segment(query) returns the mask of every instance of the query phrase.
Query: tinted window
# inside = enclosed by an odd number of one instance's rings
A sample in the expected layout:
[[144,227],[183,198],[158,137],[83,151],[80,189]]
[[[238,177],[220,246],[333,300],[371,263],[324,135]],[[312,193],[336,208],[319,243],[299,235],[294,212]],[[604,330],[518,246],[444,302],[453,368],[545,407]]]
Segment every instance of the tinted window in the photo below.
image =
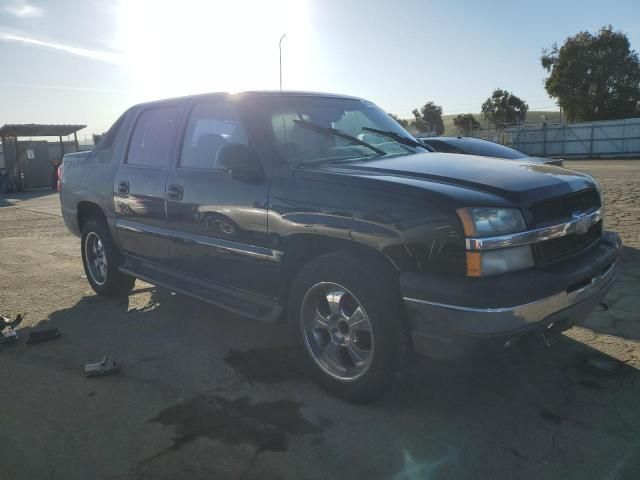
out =
[[453,140],[452,142],[461,149],[464,153],[483,156],[511,159],[517,159],[526,157],[527,155],[514,149],[488,141],[482,140]]
[[247,145],[247,137],[245,131],[234,110],[230,105],[224,102],[195,105],[193,109],[188,124],[182,150],[180,166],[188,168],[214,168],[217,154],[220,148],[224,145],[233,143]]
[[138,118],[129,149],[127,164],[150,166],[161,168],[167,166],[170,162],[173,147],[180,119],[181,106],[153,108],[144,112]]
[[440,140],[424,140],[424,142],[434,148],[437,152],[450,153],[462,153],[459,149],[450,144]]
[[112,157],[113,149],[115,141],[126,116],[126,112],[117,120],[103,137],[94,150],[93,155],[96,158],[100,161],[110,161]]

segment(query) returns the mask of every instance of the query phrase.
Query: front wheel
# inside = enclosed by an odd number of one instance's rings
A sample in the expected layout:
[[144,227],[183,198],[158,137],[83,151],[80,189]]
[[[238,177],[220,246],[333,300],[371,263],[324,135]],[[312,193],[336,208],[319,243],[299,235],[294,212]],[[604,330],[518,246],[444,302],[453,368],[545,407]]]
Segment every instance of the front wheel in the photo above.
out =
[[399,295],[389,271],[381,268],[376,269],[345,253],[333,253],[317,258],[304,267],[292,284],[288,307],[290,322],[308,368],[315,381],[328,391],[352,402],[364,403],[376,400],[391,384],[395,374],[400,367],[406,333]]
[[127,295],[133,288],[136,279],[123,273],[118,270],[123,262],[122,254],[118,251],[105,222],[98,219],[89,219],[82,228],[81,251],[85,273],[91,286],[96,293],[103,296],[114,296]]

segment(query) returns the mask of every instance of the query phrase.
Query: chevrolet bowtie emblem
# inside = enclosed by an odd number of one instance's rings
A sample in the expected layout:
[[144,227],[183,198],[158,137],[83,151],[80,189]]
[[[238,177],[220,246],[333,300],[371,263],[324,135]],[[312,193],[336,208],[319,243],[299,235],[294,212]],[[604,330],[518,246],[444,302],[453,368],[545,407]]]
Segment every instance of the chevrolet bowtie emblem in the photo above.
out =
[[575,223],[574,222],[575,228],[575,234],[583,234],[587,232],[591,225],[591,217],[584,213],[572,213],[572,219]]

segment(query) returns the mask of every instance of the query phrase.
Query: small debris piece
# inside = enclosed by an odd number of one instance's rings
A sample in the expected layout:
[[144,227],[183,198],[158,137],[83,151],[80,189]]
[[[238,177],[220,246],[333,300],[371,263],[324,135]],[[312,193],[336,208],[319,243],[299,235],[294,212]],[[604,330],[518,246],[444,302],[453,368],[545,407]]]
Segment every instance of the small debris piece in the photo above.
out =
[[622,362],[619,361],[613,358],[610,358],[598,356],[592,356],[586,360],[587,364],[592,367],[601,371],[605,372],[610,373],[614,372],[618,370],[622,367]]
[[0,315],[0,331],[6,327],[14,328],[21,323],[24,317],[22,314],[18,314],[15,319],[14,321],[10,320],[10,318]]
[[551,348],[552,346],[552,345],[549,340],[547,336],[546,336],[544,332],[540,334],[547,348]]
[[14,331],[12,327],[6,327],[1,330],[0,331],[0,344],[4,344],[13,343],[17,341],[19,337],[17,332]]
[[95,376],[106,375],[110,374],[115,373],[120,369],[120,364],[119,364],[109,357],[103,357],[102,361],[95,363],[91,363],[85,364],[84,371],[86,376]]
[[57,328],[48,329],[44,330],[30,332],[26,343],[29,344],[37,343],[54,339],[61,337],[61,332]]

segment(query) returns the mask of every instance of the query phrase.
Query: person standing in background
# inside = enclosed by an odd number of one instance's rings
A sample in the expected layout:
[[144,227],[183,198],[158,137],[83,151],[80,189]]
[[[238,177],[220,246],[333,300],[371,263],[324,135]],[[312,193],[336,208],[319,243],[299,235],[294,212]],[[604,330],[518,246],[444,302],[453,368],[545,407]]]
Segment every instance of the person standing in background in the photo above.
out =
[[55,157],[51,159],[51,163],[53,168],[52,173],[52,188],[53,190],[57,190],[58,175],[58,169],[62,162],[59,158]]

